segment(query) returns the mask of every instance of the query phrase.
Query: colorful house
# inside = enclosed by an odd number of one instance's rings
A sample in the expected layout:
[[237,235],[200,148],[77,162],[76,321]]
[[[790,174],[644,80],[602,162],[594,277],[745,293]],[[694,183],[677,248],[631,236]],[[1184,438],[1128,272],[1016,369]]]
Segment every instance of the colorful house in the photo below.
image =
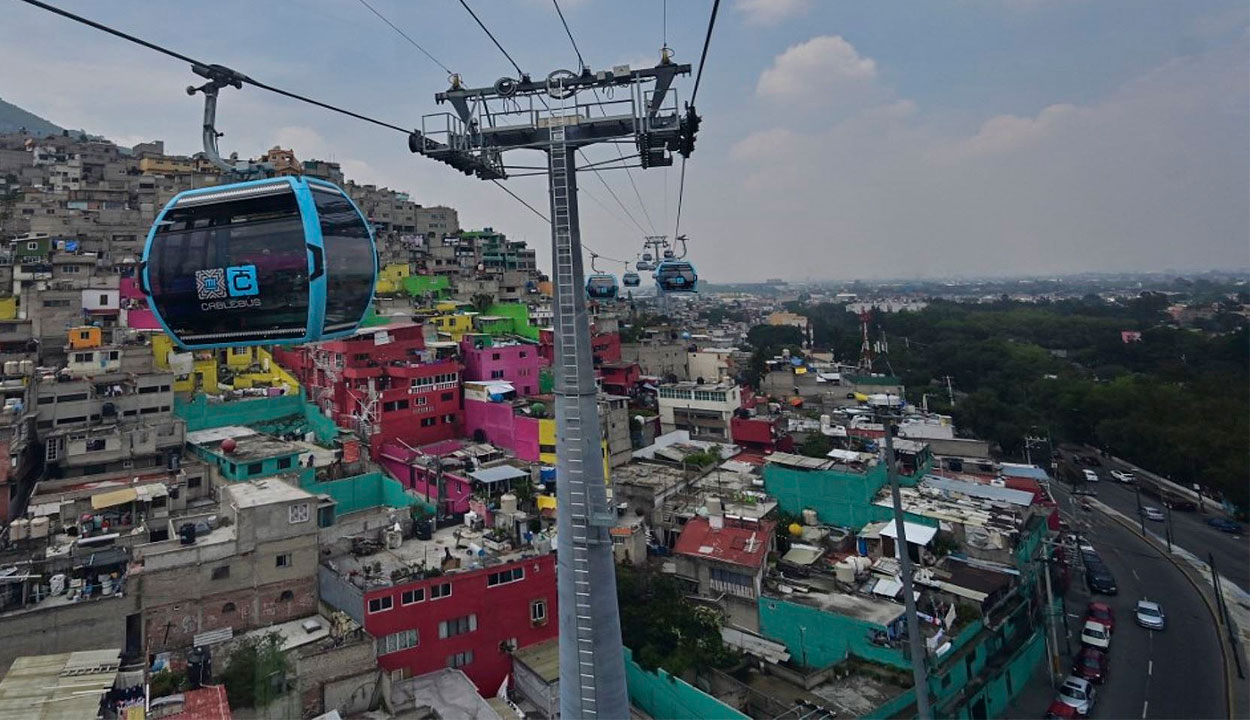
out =
[[461,354],[464,365],[464,380],[471,381],[502,380],[511,384],[519,396],[526,397],[539,394],[539,372],[542,363],[536,347],[529,344],[493,341],[490,337],[476,335],[465,337],[461,342]]

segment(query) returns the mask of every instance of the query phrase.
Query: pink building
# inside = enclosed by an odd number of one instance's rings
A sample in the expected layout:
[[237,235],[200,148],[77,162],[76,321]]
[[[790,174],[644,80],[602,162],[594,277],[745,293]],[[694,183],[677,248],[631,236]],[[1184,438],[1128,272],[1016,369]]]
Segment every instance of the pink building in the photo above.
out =
[[510,450],[522,461],[539,462],[540,448],[539,435],[540,419],[520,414],[511,400],[494,402],[479,396],[470,388],[466,388],[464,411],[466,433],[476,441],[490,443],[498,447]]
[[[383,442],[377,455],[377,462],[393,477],[431,502],[436,502],[438,491],[433,469],[426,465],[424,451],[409,447],[400,440],[394,439]],[[468,512],[471,492],[471,480],[453,471],[444,471],[443,478],[445,504],[444,513],[450,515]],[[437,451],[430,451],[437,456]]]
[[518,396],[524,397],[537,395],[539,391],[539,370],[542,363],[537,346],[518,343],[492,343],[486,335],[465,336],[461,344],[462,359],[464,366],[464,381],[479,381],[502,380],[512,384]]

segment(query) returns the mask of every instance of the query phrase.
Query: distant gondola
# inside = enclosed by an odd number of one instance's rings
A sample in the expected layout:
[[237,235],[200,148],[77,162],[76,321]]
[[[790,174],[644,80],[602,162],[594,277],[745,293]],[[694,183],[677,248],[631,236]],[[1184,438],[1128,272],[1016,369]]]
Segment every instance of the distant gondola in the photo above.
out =
[[586,291],[589,298],[599,300],[611,300],[616,298],[618,294],[618,288],[616,279],[613,275],[605,273],[593,273],[587,277],[586,284]]
[[692,263],[684,260],[663,260],[657,267],[653,275],[654,280],[661,291],[669,293],[683,293],[696,292],[698,279],[696,271]]
[[320,180],[300,177],[281,177],[186,191],[175,196],[160,213],[148,235],[139,276],[153,313],[182,348],[193,349],[313,342],[353,333],[371,303],[378,268],[372,231],[357,207],[337,186]]
[[641,283],[641,279],[638,273],[629,271],[622,274],[622,283],[627,287],[638,287]]

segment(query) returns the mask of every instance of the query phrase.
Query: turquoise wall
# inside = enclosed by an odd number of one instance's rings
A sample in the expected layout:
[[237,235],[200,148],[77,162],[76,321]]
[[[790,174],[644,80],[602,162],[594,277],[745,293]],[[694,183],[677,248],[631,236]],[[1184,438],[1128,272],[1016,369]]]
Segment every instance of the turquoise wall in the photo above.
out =
[[[766,491],[776,499],[783,511],[797,515],[807,508],[816,510],[821,522],[859,530],[868,523],[893,519],[892,511],[888,508],[872,504],[872,500],[887,482],[885,466],[880,463],[861,474],[833,470],[806,471],[770,463],[764,465],[763,474]],[[909,514],[906,518],[912,522],[932,526],[937,526],[937,520]],[[900,476],[900,485],[914,486],[924,470],[914,476]]]
[[312,494],[326,494],[336,501],[336,515],[343,515],[384,506],[389,507],[404,508],[416,505],[422,506],[432,512],[432,508],[415,496],[407,493],[401,483],[380,472],[372,472],[332,481],[316,481],[314,477],[301,480],[301,487]]
[[844,660],[851,655],[895,667],[906,669],[911,668],[902,651],[873,644],[870,639],[874,631],[885,631],[885,626],[807,606],[766,597],[759,600],[760,633],[769,639],[785,644],[793,662],[815,669],[824,668]]
[[628,693],[631,702],[654,718],[662,720],[677,718],[695,720],[750,720],[748,716],[659,668],[655,674],[645,671],[633,660],[631,651],[626,647],[625,652]]
[[315,406],[307,403],[302,390],[298,394],[233,401],[226,403],[209,403],[207,397],[201,394],[194,396],[190,401],[175,397],[174,413],[185,421],[188,432],[233,425],[250,426],[289,420],[294,422],[302,420],[300,424],[315,433],[318,441],[328,445],[338,434],[338,429],[331,420],[318,412]]

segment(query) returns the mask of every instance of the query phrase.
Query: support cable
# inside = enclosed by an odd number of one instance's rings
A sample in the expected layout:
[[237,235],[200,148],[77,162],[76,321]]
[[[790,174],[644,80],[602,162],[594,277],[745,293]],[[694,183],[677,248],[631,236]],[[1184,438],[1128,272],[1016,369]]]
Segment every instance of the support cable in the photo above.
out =
[[454,75],[453,71],[436,58],[406,33],[378,11],[365,0],[358,0],[361,4],[412,45],[426,57],[445,71],[450,75]]
[[472,17],[478,25],[487,35],[499,50],[503,54],[516,70],[519,77],[526,75],[518,65],[477,15],[467,3],[466,0],[460,0],[460,3]]
[[[87,26],[201,68],[212,68],[211,64],[201,62],[183,54],[100,23],[37,0],[20,0],[27,4],[61,16]],[[236,73],[240,81],[251,86],[353,118],[402,133],[407,136],[411,133],[410,129],[396,125],[302,95],[261,82],[241,73]]]
[[[693,107],[695,102],[701,79],[706,62],[707,55],[720,3],[720,0],[714,0],[702,50],[695,82],[688,106]],[[674,237],[680,236],[680,227],[681,215],[684,198],[684,184],[687,158],[683,156],[682,162]]]
[[577,56],[579,65],[579,70],[587,68],[579,49],[567,23],[557,0],[552,0],[560,20]]

